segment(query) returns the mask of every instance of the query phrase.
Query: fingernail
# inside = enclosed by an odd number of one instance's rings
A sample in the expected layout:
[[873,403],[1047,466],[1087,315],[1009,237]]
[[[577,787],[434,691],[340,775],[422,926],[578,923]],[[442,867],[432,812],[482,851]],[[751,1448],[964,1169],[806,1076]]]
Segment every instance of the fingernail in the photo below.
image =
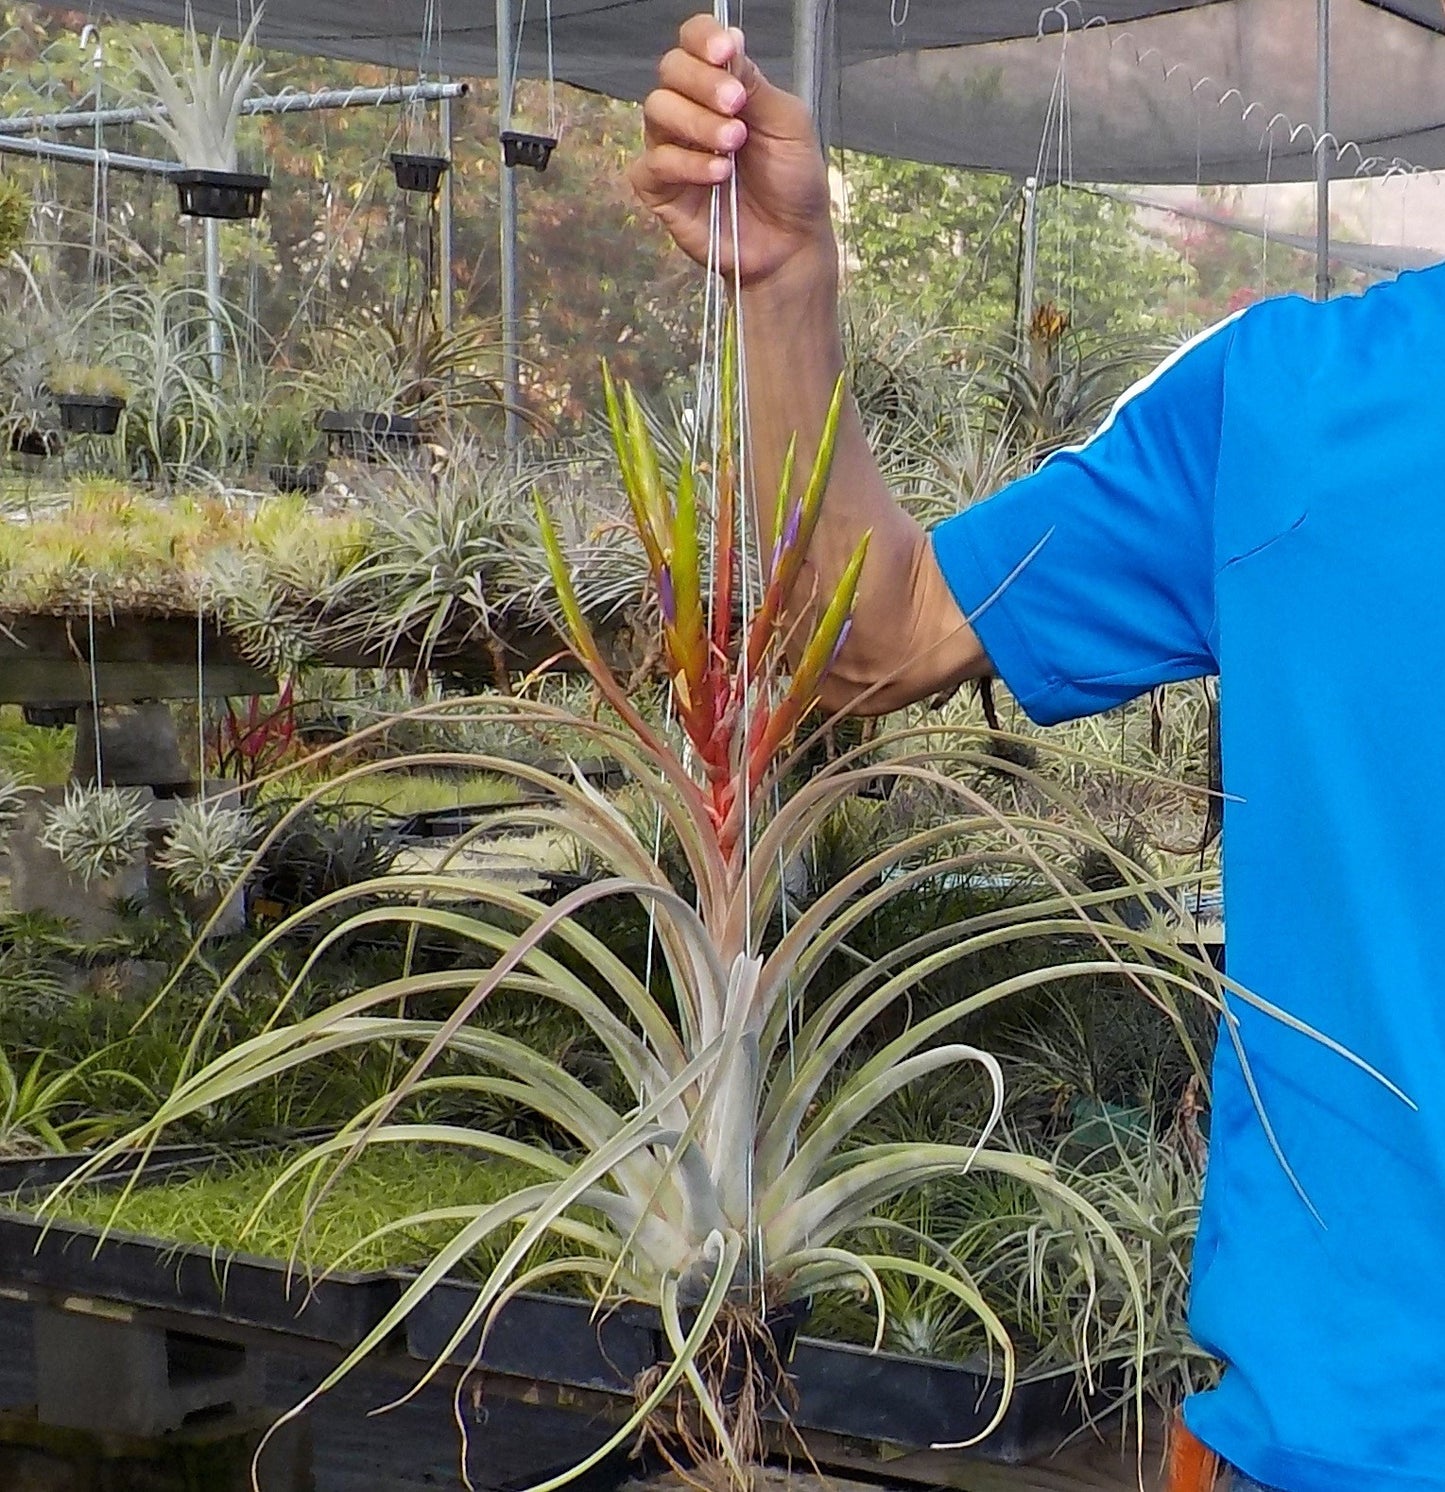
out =
[[720,182],[727,179],[731,171],[731,159],[727,157],[718,157],[710,163],[709,174],[713,179]]
[[747,98],[746,89],[740,84],[735,83],[724,87],[720,91],[719,100],[722,109],[727,112],[734,112],[741,108]]
[[728,34],[733,40],[738,54],[745,53],[745,38],[744,33],[741,28],[734,27],[728,29]]
[[747,130],[745,125],[738,121],[722,127],[720,135],[724,148],[734,150],[742,146],[747,136]]
[[709,60],[720,65],[724,64],[731,60],[734,48],[728,34],[724,33],[710,38],[707,47],[707,55]]

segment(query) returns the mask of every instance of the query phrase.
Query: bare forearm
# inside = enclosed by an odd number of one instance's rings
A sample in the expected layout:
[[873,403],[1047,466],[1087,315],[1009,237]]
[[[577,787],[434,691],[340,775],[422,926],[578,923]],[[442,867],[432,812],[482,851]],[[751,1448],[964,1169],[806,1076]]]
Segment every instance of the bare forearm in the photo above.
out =
[[[896,503],[877,468],[851,397],[841,415],[824,511],[788,609],[800,647],[816,608],[830,597],[863,532],[872,531],[850,635],[825,688],[824,708],[881,714],[947,687],[987,667],[979,648],[941,579],[922,528]],[[753,489],[763,533],[769,527],[787,445],[797,434],[796,482],[809,469],[843,360],[837,301],[836,257],[830,240],[781,275],[742,292],[741,310],[748,390]]]

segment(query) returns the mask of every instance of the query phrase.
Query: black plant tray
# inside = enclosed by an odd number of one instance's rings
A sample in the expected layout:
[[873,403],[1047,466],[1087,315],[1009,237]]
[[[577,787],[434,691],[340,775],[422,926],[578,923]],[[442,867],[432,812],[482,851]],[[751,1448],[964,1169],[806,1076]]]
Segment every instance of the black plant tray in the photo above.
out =
[[373,411],[329,410],[321,414],[317,426],[326,437],[331,455],[370,461],[377,461],[401,455],[418,447],[422,439],[421,423],[414,417]]
[[[492,1328],[480,1366],[483,1370],[572,1387],[630,1396],[634,1379],[656,1362],[655,1322],[650,1312],[629,1305],[595,1317],[590,1301],[521,1293],[503,1308]],[[428,1363],[435,1362],[476,1299],[479,1287],[469,1283],[444,1281],[434,1287],[406,1318],[407,1352]],[[475,1327],[446,1360],[455,1365],[470,1365],[480,1336]],[[399,1277],[403,1289],[408,1277]]]
[[545,171],[558,141],[555,137],[512,130],[500,132],[504,164],[509,168],[526,167],[540,172]]
[[535,804],[543,804],[552,800],[545,795],[534,794],[501,801],[478,804],[462,804],[452,808],[421,811],[394,819],[391,828],[399,838],[409,841],[444,841],[456,838],[474,829],[481,823],[502,813]]
[[49,1222],[32,1214],[0,1211],[0,1284],[23,1286],[286,1334],[349,1348],[361,1341],[378,1323],[397,1297],[397,1284],[388,1275],[339,1273],[309,1282],[300,1270],[289,1280],[286,1262],[123,1233],[104,1234],[94,1227],[62,1221]]
[[113,435],[118,427],[120,416],[126,405],[125,399],[112,395],[61,394],[57,398],[61,426],[64,431],[80,434]]
[[187,169],[172,172],[170,178],[177,188],[179,208],[182,215],[225,220],[245,220],[259,217],[263,195],[271,183],[268,175]]
[[[870,1352],[867,1348],[803,1338],[796,1345],[789,1368],[797,1393],[795,1420],[798,1428],[917,1449],[970,1440],[984,1429],[997,1410],[1002,1384],[987,1368]],[[479,1365],[483,1370],[631,1397],[635,1378],[659,1359],[656,1315],[642,1307],[626,1306],[594,1321],[590,1302],[523,1294],[503,1307]],[[1053,1452],[1085,1422],[1071,1372],[1019,1381],[1001,1424],[965,1454],[994,1463],[1018,1464]],[[427,1363],[435,1362],[476,1298],[477,1286],[446,1281],[434,1288],[406,1319],[407,1351]],[[479,1338],[475,1328],[447,1360],[456,1365],[471,1364]]]
[[[399,1284],[392,1274],[341,1272],[309,1279],[304,1268],[289,1271],[286,1261],[99,1228],[62,1219],[53,1220],[25,1211],[0,1209],[0,1285],[17,1285],[276,1332],[351,1348],[375,1327],[399,1296]],[[143,1163],[146,1185],[205,1169],[219,1159],[216,1146],[177,1146],[123,1156],[94,1177],[99,1185],[119,1184]],[[90,1157],[80,1154],[0,1161],[0,1188],[37,1197],[74,1173]]]
[[273,463],[268,468],[268,477],[274,487],[281,492],[295,492],[312,495],[320,491],[325,483],[327,469],[324,462],[308,462],[299,464],[287,463]]
[[[997,1411],[1003,1386],[988,1368],[873,1352],[864,1347],[801,1338],[793,1356],[792,1371],[798,1397],[796,1421],[803,1428],[917,1448],[969,1441],[982,1432]],[[994,1463],[1021,1464],[1054,1452],[1085,1422],[1072,1371],[1017,1381],[1002,1421],[983,1439],[961,1453]]]
[[443,156],[392,152],[390,160],[398,188],[404,192],[434,195],[440,187],[441,181],[450,164],[449,158]]

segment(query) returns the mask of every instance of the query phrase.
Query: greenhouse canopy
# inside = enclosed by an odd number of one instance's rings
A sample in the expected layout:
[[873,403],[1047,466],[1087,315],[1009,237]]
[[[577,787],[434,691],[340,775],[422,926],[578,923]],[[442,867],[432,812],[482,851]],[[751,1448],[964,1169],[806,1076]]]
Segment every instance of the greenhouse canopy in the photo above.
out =
[[[1308,0],[1073,0],[1044,8],[1037,0],[835,0],[818,30],[827,73],[829,135],[843,146],[926,161],[1041,175],[1050,179],[1166,183],[1303,179],[1312,176],[1313,123],[1317,120],[1316,4]],[[1331,0],[1333,134],[1347,144],[1335,175],[1445,166],[1445,17],[1437,0]],[[466,0],[269,0],[260,31],[266,45],[303,53],[370,62],[411,74],[488,75],[497,66],[493,7]],[[655,59],[699,0],[551,0],[551,41],[557,79],[619,97],[639,99],[652,84]],[[778,80],[791,77],[795,14],[789,0],[753,0],[740,9],[753,51]],[[519,3],[523,75],[545,76],[548,50],[546,7]],[[113,0],[108,9],[122,17],[181,24],[184,0]],[[199,26],[235,31],[242,0],[191,0]]]

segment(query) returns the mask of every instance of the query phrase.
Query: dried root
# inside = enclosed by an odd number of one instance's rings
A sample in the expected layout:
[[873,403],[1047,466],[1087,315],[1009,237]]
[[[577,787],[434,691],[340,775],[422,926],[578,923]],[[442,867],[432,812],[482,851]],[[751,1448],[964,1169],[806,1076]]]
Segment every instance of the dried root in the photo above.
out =
[[[687,1485],[701,1492],[749,1492],[751,1481],[741,1490],[729,1460],[749,1473],[762,1465],[770,1438],[768,1421],[790,1424],[797,1397],[771,1329],[754,1306],[730,1302],[723,1305],[713,1326],[697,1350],[693,1363],[721,1419],[725,1440],[698,1402],[692,1385],[685,1381],[652,1414],[642,1428],[638,1455],[655,1454]],[[657,1364],[639,1377],[634,1390],[640,1403],[667,1371],[667,1364]]]

